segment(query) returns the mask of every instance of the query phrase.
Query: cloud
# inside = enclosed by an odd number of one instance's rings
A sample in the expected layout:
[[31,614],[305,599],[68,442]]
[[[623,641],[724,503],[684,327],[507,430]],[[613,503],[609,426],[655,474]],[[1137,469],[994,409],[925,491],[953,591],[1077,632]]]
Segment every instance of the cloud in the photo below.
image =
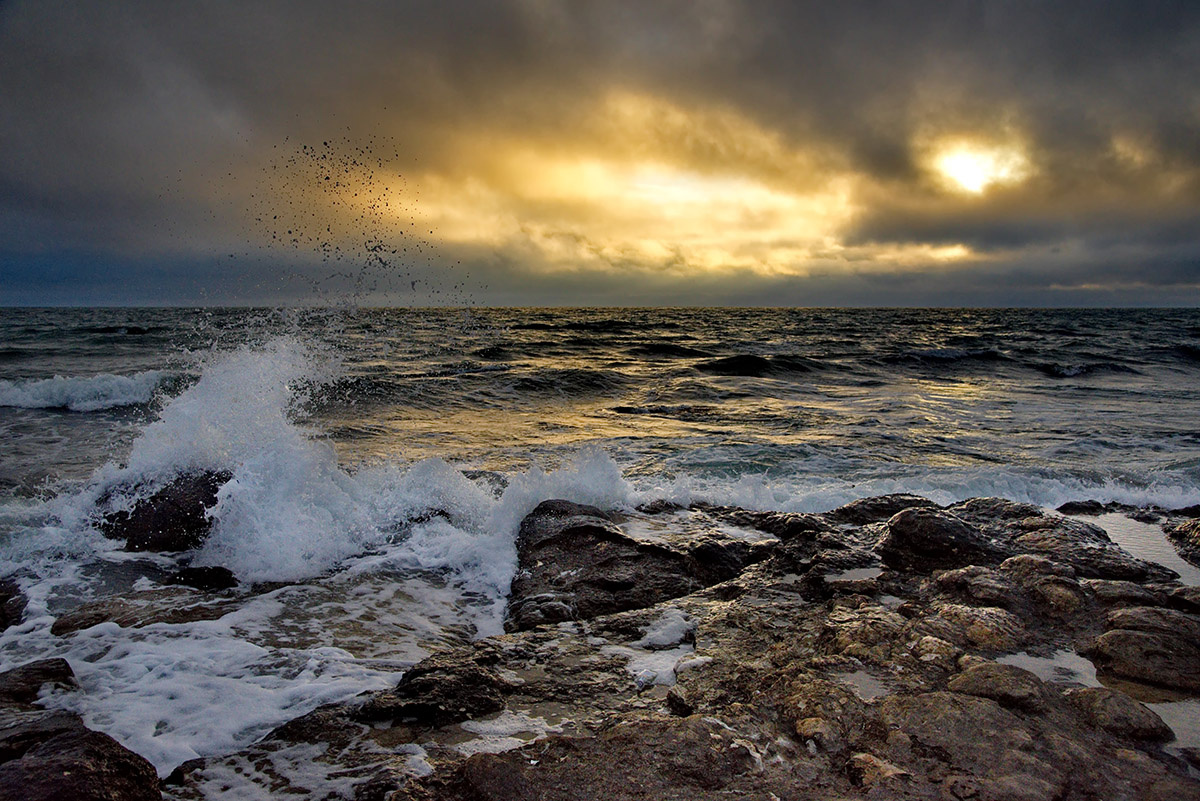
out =
[[[362,262],[366,242],[385,238],[399,266],[393,286],[445,273],[447,286],[464,281],[468,264],[487,302],[589,302],[637,285],[647,298],[885,300],[904,275],[905,297],[1005,302],[1073,286],[1174,284],[1183,298],[1200,299],[1185,277],[1200,218],[1200,9],[1192,3],[800,3],[765,0],[417,3],[365,2],[54,3],[15,1],[0,6],[0,241],[6,265],[53,252],[91,254],[120,274],[120,263],[151,259],[181,271],[234,254],[242,271],[319,268],[331,249]],[[331,199],[311,165],[288,170],[288,158],[328,140],[341,163],[370,161],[372,173],[356,172],[365,195],[390,197],[388,210]],[[954,184],[940,166],[951,143],[978,154],[1008,147],[1023,166],[1018,177]],[[283,246],[264,214],[305,232]],[[187,295],[164,267],[161,297]],[[9,273],[29,285],[22,297],[37,297],[37,275]],[[271,295],[239,277],[247,301]],[[222,270],[206,271],[216,290]]]

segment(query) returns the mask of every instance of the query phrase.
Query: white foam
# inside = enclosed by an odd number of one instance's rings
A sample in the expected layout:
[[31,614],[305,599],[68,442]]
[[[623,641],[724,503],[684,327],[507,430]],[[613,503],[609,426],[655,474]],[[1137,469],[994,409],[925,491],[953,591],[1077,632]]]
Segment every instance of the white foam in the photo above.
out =
[[170,376],[167,372],[152,370],[129,375],[102,374],[91,376],[55,376],[51,378],[31,380],[0,380],[0,407],[13,407],[33,409],[66,409],[77,412],[86,412],[149,403],[161,382]]

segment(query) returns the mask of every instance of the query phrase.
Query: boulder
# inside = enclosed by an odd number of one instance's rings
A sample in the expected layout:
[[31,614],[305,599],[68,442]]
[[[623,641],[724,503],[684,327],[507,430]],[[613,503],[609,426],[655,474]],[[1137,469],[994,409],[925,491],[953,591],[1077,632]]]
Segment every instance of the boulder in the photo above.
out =
[[1103,687],[1086,687],[1066,690],[1065,696],[1085,717],[1090,723],[1117,736],[1143,740],[1164,741],[1172,738],[1173,733],[1169,726],[1152,710],[1121,692]]
[[507,686],[495,671],[468,658],[434,656],[420,662],[407,671],[392,691],[373,694],[354,716],[362,722],[392,721],[431,727],[437,727],[500,711],[506,707],[503,692]]
[[911,494],[898,493],[855,500],[821,515],[828,522],[838,524],[863,525],[887,520],[903,510],[913,508],[936,509],[941,507],[931,500]]
[[37,700],[41,689],[45,684],[51,684],[68,690],[78,686],[72,669],[66,660],[59,658],[52,658],[30,662],[4,672],[0,674],[0,703],[4,701],[31,704]]
[[1180,611],[1153,607],[1136,607],[1112,612],[1107,621],[1109,630],[1100,636],[1091,647],[1089,656],[1099,669],[1124,678],[1190,692],[1200,692],[1200,618]]
[[663,545],[641,542],[629,537],[599,509],[562,501],[545,501],[523,520],[517,538],[518,570],[512,582],[505,628],[510,631],[525,630],[537,625],[595,617],[599,615],[651,606],[664,600],[685,595],[738,574],[744,565],[766,553],[747,545],[716,546],[713,542],[699,544],[697,553],[684,553]]
[[64,712],[50,712],[21,705],[0,707],[0,798],[28,801],[156,801],[161,799],[156,771],[150,763],[104,734],[87,729],[76,715]]
[[1046,691],[1043,681],[1031,672],[1013,665],[994,663],[984,663],[972,666],[950,680],[947,686],[953,692],[991,699],[1008,708],[1021,708],[1033,711],[1042,710],[1046,705]]
[[[128,509],[107,512],[96,527],[107,537],[125,541],[127,551],[182,551],[198,547],[208,535],[212,524],[207,512],[217,503],[217,491],[232,478],[230,473],[221,471],[207,471],[180,475],[148,497],[138,500]],[[111,504],[111,495],[101,505]]]
[[937,509],[911,508],[898,513],[888,520],[886,533],[877,548],[885,563],[894,568],[922,572],[980,564],[999,563],[1008,554],[985,536],[975,527],[952,514]]

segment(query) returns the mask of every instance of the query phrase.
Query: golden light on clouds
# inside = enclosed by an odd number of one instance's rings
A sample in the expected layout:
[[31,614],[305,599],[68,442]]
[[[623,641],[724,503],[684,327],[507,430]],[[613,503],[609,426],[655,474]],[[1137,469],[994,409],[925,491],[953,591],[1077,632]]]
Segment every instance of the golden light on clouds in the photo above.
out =
[[973,194],[981,194],[993,186],[1016,184],[1028,177],[1030,173],[1029,161],[1017,147],[1009,145],[1000,146],[982,145],[969,142],[955,142],[939,147],[933,161],[933,166],[950,187]]

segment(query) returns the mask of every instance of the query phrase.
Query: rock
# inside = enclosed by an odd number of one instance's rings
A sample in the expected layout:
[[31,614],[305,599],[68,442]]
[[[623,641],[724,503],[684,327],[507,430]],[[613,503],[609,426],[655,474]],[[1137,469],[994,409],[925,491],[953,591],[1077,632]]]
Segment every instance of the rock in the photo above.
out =
[[63,636],[103,623],[112,622],[123,627],[141,627],[158,623],[174,624],[218,619],[237,607],[233,600],[213,601],[189,589],[177,588],[165,588],[129,594],[125,597],[111,597],[88,603],[72,611],[60,615],[51,626],[51,633]]
[[10,706],[0,708],[0,798],[28,801],[155,801],[161,798],[157,774],[150,763],[104,734],[87,729],[78,717],[69,713]]
[[903,510],[912,508],[939,509],[939,505],[928,499],[914,495],[898,493],[870,498],[859,499],[825,513],[821,517],[834,524],[863,525],[887,520]]
[[27,601],[16,582],[11,579],[0,579],[0,632],[20,622],[23,616]]
[[495,671],[468,658],[434,656],[420,662],[408,671],[392,691],[374,694],[354,715],[359,721],[370,722],[390,720],[430,727],[437,727],[496,712],[506,708],[503,692],[506,686]]
[[195,567],[189,566],[177,570],[167,577],[167,583],[186,586],[205,591],[217,591],[236,587],[238,582],[231,570],[218,566],[201,566]]
[[982,605],[1011,608],[1017,605],[1019,600],[1016,590],[1007,577],[993,569],[977,566],[970,566],[944,572],[936,578],[936,585],[944,592],[950,593]]
[[1007,559],[999,565],[1000,572],[1011,579],[1023,585],[1029,584],[1039,580],[1045,576],[1058,576],[1066,578],[1074,578],[1076,574],[1074,568],[1069,565],[1059,563],[1042,556],[1030,554],[1020,554]]
[[978,529],[948,512],[925,508],[911,508],[900,512],[888,520],[886,534],[877,548],[885,563],[897,569],[923,571],[1000,562],[1007,554],[984,536]]
[[1173,737],[1173,731],[1155,712],[1121,692],[1101,687],[1067,689],[1065,696],[1092,724],[1121,737],[1165,742]]
[[821,516],[799,513],[767,512],[755,511],[732,507],[697,504],[693,508],[700,509],[713,518],[739,527],[759,530],[773,535],[784,541],[800,538],[809,538],[829,529],[828,525]]
[[689,593],[737,574],[739,564],[756,553],[755,548],[732,546],[701,551],[702,563],[692,556],[658,544],[640,542],[627,536],[599,510],[562,501],[545,501],[522,521],[517,540],[518,570],[512,582],[505,628],[510,631],[524,630],[540,625],[646,607]]
[[[993,700],[949,692],[935,692],[911,696],[889,696],[880,703],[880,715],[884,724],[902,731],[924,748],[944,756],[951,768],[970,773],[981,779],[1004,776],[1036,761],[1037,744],[1020,719]],[[1058,781],[1057,771],[1046,764],[1044,775]]]
[[73,671],[66,660],[59,658],[52,658],[30,662],[13,669],[0,673],[0,701],[4,701],[31,704],[37,700],[41,689],[47,683],[66,689],[73,689],[78,687]]
[[1142,581],[1147,580],[1169,581],[1178,578],[1176,574],[1165,567],[1136,558],[1108,540],[1106,535],[1100,540],[1088,529],[1093,527],[1074,521],[1064,521],[1070,525],[1047,519],[1049,524],[1020,534],[1015,540],[1016,545],[1024,550],[1042,554],[1062,563],[1071,565],[1081,577]]
[[1109,631],[1100,636],[1089,650],[1089,656],[1098,668],[1118,676],[1156,685],[1193,692],[1200,692],[1200,618],[1174,610],[1146,607],[1115,610],[1108,618]]
[[870,753],[858,753],[851,756],[848,767],[853,781],[857,784],[864,787],[871,787],[880,783],[895,779],[906,779],[911,778],[911,773]]
[[951,679],[947,686],[952,692],[992,699],[1006,707],[1037,711],[1046,707],[1046,692],[1043,681],[1030,671],[1011,665],[995,663],[986,663],[973,666]]
[[1098,516],[1104,514],[1109,511],[1107,505],[1095,500],[1087,500],[1085,501],[1073,501],[1065,503],[1057,507],[1056,511],[1064,515]]
[[[216,504],[218,490],[232,478],[231,473],[220,471],[207,471],[181,475],[148,497],[135,502],[129,510],[109,511],[96,527],[107,537],[126,541],[127,551],[185,551],[199,546],[210,532],[212,522],[207,515],[209,509]],[[106,501],[111,504],[112,494]]]
[[1200,587],[1196,586],[1173,587],[1167,594],[1166,602],[1171,608],[1186,612],[1200,613]]
[[901,615],[882,606],[868,603],[857,607],[836,606],[828,613],[821,638],[830,651],[872,661],[883,661],[889,658],[891,645],[897,638],[906,621]]
[[989,650],[1004,652],[1013,650],[1026,640],[1027,632],[1021,620],[1008,611],[995,607],[973,607],[956,604],[937,604],[931,610],[935,617],[952,624],[953,628],[961,632],[960,639]]
[[1137,584],[1128,581],[1097,579],[1088,579],[1081,583],[1085,589],[1090,590],[1097,602],[1105,606],[1155,606],[1161,604],[1162,600],[1159,595]]
[[990,525],[999,525],[1009,521],[1022,520],[1027,518],[1045,516],[1042,508],[1031,504],[1021,503],[993,497],[969,499],[946,507],[947,511],[964,520],[979,526]]
[[726,581],[739,575],[747,565],[759,562],[768,557],[778,543],[773,541],[762,543],[752,543],[741,540],[726,540],[709,537],[690,547],[687,553],[695,563],[695,574],[704,586]]
[[1176,545],[1181,556],[1192,563],[1200,564],[1200,519],[1191,519],[1179,524],[1166,528],[1167,535]]
[[595,737],[552,737],[526,748],[499,754],[479,754],[469,758],[451,775],[412,780],[392,797],[396,801],[435,799],[439,801],[520,801],[540,799],[559,801],[587,801],[601,797],[609,801],[630,801],[648,799],[714,798],[728,793],[730,798],[766,798],[770,794],[756,774],[758,767],[754,752],[717,719],[694,716],[686,719],[638,720],[618,723]]

